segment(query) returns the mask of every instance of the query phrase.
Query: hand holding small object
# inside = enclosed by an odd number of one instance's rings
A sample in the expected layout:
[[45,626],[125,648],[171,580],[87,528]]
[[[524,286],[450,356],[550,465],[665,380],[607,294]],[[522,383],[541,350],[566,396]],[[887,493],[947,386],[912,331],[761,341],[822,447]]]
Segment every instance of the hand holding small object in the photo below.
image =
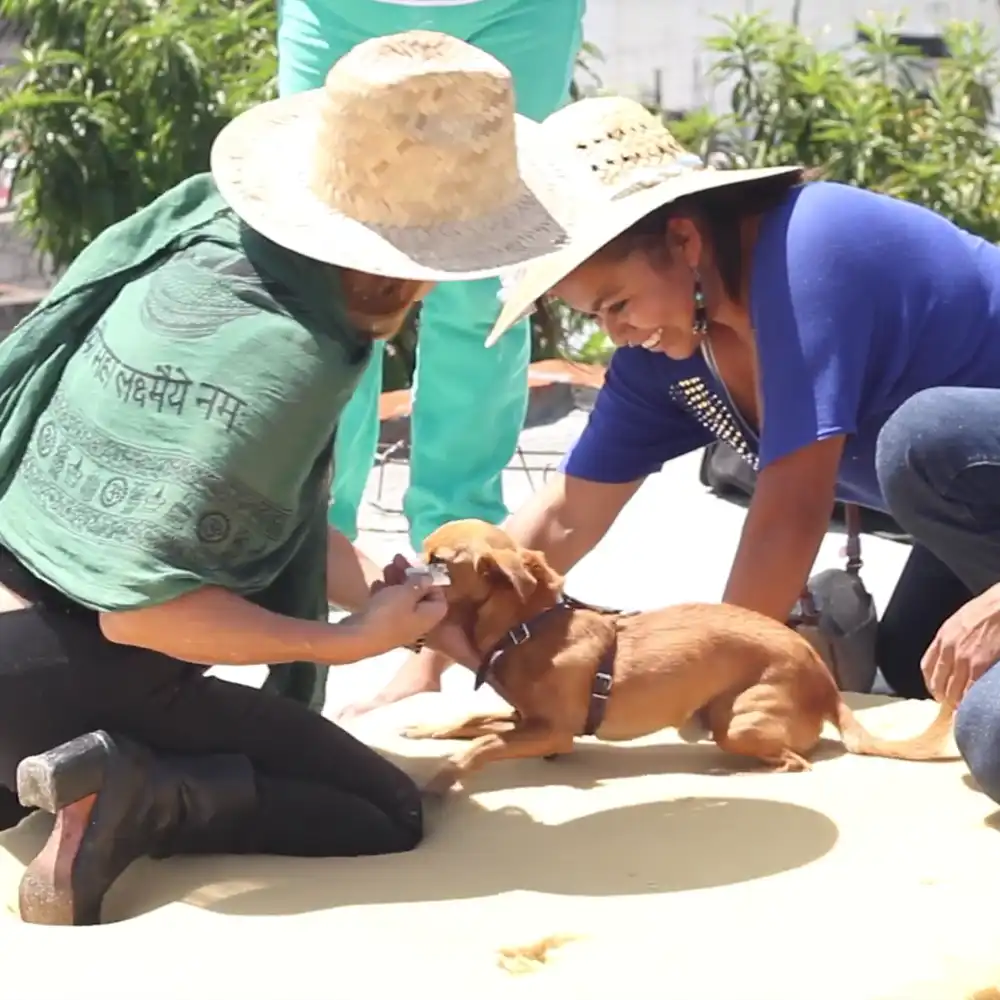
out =
[[440,564],[432,563],[412,565],[406,568],[405,575],[407,579],[417,579],[428,577],[432,586],[448,586],[451,581],[446,567]]
[[424,637],[442,621],[447,611],[444,595],[434,588],[426,574],[406,579],[402,584],[383,584],[374,588],[368,604],[348,619],[374,638],[379,652],[392,648],[408,647],[421,644]]
[[[461,626],[445,619],[430,631],[424,639],[405,646],[412,651],[419,652],[425,645],[474,670],[482,659],[473,647]],[[384,581],[374,584],[372,590],[374,594],[383,587],[431,577],[431,589],[428,593],[436,599],[445,597],[441,589],[449,585],[451,581],[446,567],[437,563],[427,564],[398,555],[383,570]]]

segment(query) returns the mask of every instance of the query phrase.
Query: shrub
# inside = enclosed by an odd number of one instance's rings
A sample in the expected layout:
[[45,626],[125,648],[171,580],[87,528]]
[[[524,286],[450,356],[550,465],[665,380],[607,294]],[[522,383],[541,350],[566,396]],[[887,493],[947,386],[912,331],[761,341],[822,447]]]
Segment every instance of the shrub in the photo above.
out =
[[672,126],[680,140],[703,155],[714,150],[728,153],[735,165],[762,166],[797,163],[820,168],[825,178],[880,191],[927,206],[989,240],[1000,243],[1000,150],[991,128],[991,95],[1000,78],[1000,65],[982,24],[952,23],[942,32],[948,56],[929,66],[917,50],[898,45],[899,20],[883,20],[857,26],[863,42],[833,51],[820,50],[795,27],[754,15],[722,19],[726,32],[707,39],[707,47],[719,55],[712,75],[733,86],[731,113],[719,116],[699,112]]
[[274,0],[117,0],[109,5],[87,0],[0,0],[0,15],[26,27],[22,60],[6,71],[7,88],[0,103],[0,124],[7,148],[24,154],[18,182],[20,223],[57,268],[65,265],[102,230],[132,213],[187,176],[207,169],[210,144],[221,127],[237,112],[274,94],[276,17]]

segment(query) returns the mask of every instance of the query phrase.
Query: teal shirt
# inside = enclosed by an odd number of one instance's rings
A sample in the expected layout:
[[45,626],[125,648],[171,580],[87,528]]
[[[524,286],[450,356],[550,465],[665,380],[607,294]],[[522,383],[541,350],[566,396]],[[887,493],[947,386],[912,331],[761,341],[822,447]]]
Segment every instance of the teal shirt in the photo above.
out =
[[281,613],[308,618],[325,616],[325,524],[332,445],[339,418],[368,362],[372,345],[345,319],[337,270],[281,249],[249,229],[226,207],[209,177],[201,176],[181,185],[142,212],[110,229],[80,256],[48,299],[0,347],[0,363],[29,369],[18,385],[0,373],[0,539],[32,572],[83,606],[107,612],[159,604],[206,585],[222,586]]

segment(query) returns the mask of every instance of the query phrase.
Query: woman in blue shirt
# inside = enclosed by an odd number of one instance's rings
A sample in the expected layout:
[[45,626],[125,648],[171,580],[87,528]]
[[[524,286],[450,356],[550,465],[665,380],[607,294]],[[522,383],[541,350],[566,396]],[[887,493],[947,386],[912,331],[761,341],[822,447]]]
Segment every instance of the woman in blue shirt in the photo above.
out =
[[[605,201],[566,251],[528,266],[510,290],[497,333],[547,291],[599,322],[618,347],[588,425],[549,484],[512,518],[509,527],[522,543],[542,550],[563,573],[595,546],[645,478],[670,460],[722,437],[758,467],[759,479],[722,599],[786,621],[807,580],[837,498],[889,512],[917,541],[880,630],[880,667],[898,694],[962,702],[957,727],[961,747],[983,787],[1000,800],[1000,670],[987,674],[1000,649],[1000,250],[924,208],[844,185],[807,181],[800,169],[710,172],[682,151],[657,118],[625,98],[595,98],[559,111],[544,124],[552,140],[586,159],[595,179],[595,197]],[[407,665],[410,688],[434,686],[440,666],[429,654]]]

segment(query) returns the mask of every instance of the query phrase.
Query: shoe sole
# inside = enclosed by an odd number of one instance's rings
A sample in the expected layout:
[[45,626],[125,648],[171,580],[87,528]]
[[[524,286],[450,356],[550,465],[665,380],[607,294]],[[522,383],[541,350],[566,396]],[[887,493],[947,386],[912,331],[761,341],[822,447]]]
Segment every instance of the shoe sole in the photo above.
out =
[[26,758],[17,767],[17,795],[23,805],[41,809],[56,816],[54,828],[44,848],[26,869],[19,888],[19,909],[22,920],[28,923],[67,926],[100,924],[100,905],[84,906],[77,900],[73,884],[74,866],[89,825],[110,757],[114,751],[114,743],[106,733],[97,730],[44,753]]

